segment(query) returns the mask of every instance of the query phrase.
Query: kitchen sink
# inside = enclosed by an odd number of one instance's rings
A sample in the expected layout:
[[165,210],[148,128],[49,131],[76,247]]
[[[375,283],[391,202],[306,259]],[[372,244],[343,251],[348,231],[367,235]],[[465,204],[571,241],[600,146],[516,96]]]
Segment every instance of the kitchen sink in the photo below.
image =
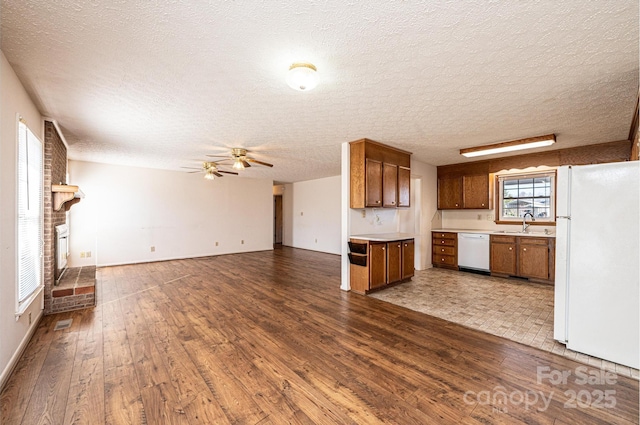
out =
[[515,231],[499,230],[492,233],[497,234],[513,234],[518,235],[545,236],[553,236],[553,233],[549,232],[549,233],[542,232],[528,231]]

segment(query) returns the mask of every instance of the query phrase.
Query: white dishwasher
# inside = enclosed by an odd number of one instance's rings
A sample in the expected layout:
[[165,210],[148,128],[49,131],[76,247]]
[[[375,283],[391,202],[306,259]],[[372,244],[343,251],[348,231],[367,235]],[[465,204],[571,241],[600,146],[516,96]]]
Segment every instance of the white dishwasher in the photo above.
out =
[[461,269],[466,269],[486,272],[490,272],[490,238],[489,234],[473,233],[458,233],[458,267]]

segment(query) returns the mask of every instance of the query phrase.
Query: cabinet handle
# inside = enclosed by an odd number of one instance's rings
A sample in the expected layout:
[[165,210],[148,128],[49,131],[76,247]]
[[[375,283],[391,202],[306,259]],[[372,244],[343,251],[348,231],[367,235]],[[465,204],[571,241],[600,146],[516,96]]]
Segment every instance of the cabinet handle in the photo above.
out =
[[407,247],[409,245],[405,243],[404,246]]
[[526,252],[527,249],[526,248],[522,248],[524,249],[522,250]]
[[383,252],[385,249],[385,247],[382,247]]
[[480,205],[484,207],[486,205],[483,203]]
[[512,251],[512,247],[509,247],[509,251]]
[[442,249],[441,248],[441,252],[444,252],[446,250]]
[[443,262],[446,260],[443,258],[440,260]]
[[455,205],[456,207],[460,205],[458,204],[457,202]]
[[394,205],[395,203],[395,201],[392,201],[391,204]]
[[440,242],[443,244],[446,242],[444,240]]
[[379,204],[380,202],[380,200],[377,200],[376,203]]
[[401,247],[400,243],[399,245],[398,243],[398,247]]

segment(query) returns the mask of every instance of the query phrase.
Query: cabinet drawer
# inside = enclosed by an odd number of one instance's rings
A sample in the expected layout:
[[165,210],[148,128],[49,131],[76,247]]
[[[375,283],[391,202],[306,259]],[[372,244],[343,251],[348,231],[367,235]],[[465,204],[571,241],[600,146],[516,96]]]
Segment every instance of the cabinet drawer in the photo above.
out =
[[457,266],[455,256],[447,255],[438,255],[434,254],[432,259],[432,263],[434,264],[438,264],[450,266]]
[[519,240],[521,245],[543,245],[547,246],[549,244],[549,240],[548,238],[540,237],[520,237]]
[[434,239],[432,244],[434,247],[437,246],[455,246],[456,244],[456,240],[454,239]]
[[432,237],[435,239],[451,239],[456,240],[457,238],[457,233],[441,232],[432,232]]
[[439,255],[449,255],[454,256],[456,252],[455,247],[451,246],[439,246],[433,245],[433,250],[434,258]]
[[490,237],[491,242],[506,243],[516,243],[516,238],[517,237],[513,236],[492,235]]

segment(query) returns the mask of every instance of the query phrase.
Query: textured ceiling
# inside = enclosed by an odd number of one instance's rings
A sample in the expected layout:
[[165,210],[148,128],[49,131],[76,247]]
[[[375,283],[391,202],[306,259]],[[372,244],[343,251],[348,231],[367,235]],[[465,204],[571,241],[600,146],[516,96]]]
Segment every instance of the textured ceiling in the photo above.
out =
[[[611,1],[555,0],[525,1],[450,0],[366,2],[284,0],[280,1],[100,1],[2,0],[2,50],[43,114],[58,121],[67,140],[71,159],[179,170],[233,147],[247,147],[257,159],[275,163],[275,168],[253,167],[243,175],[292,182],[340,174],[340,143],[365,137],[412,151],[416,159],[436,165],[466,161],[458,152],[461,148],[552,133],[557,134],[557,148],[627,139],[638,90],[638,0]],[[308,60],[317,66],[321,82],[312,92],[296,92],[284,82],[289,64]]]

